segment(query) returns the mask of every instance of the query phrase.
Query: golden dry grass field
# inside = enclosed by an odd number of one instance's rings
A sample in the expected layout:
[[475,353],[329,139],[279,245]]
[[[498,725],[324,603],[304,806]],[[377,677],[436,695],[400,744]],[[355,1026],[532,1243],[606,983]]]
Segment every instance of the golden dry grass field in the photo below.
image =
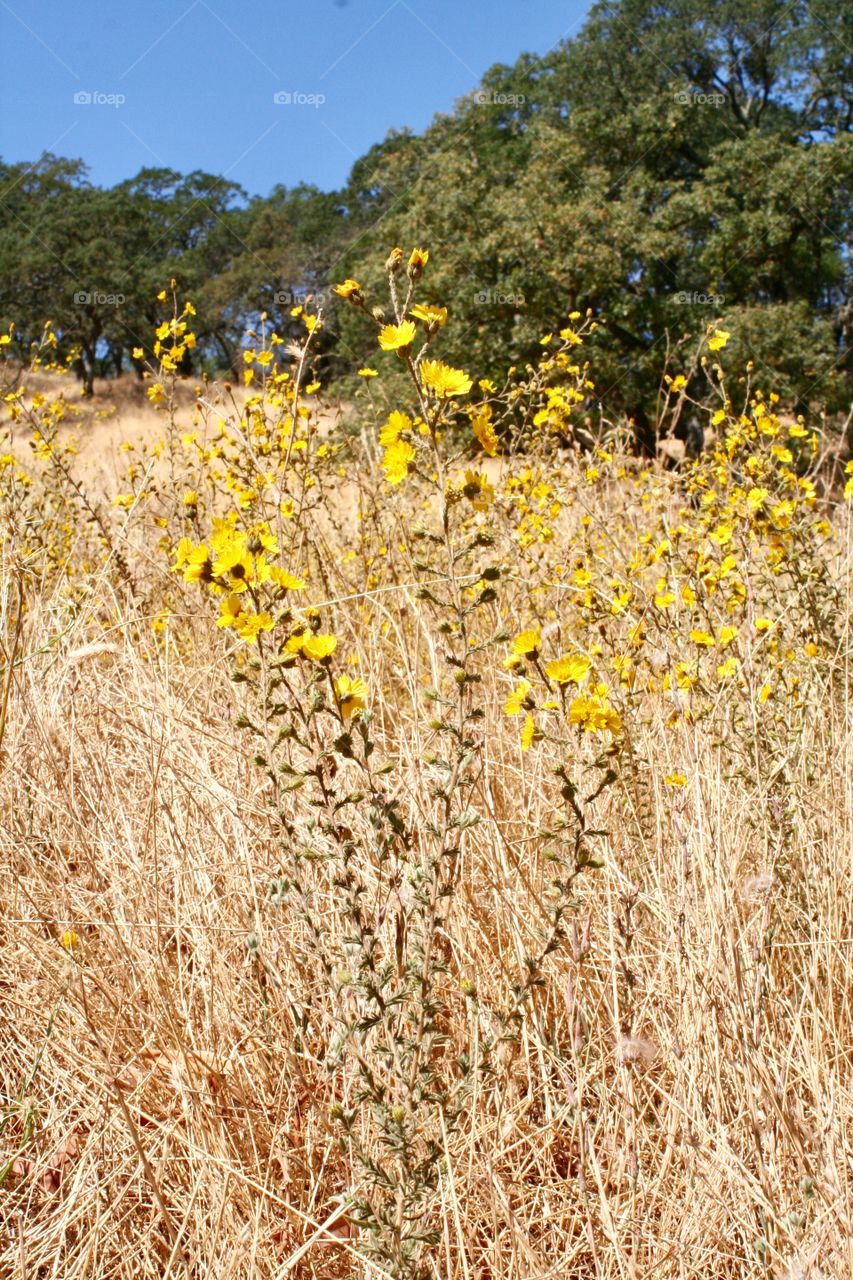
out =
[[[53,374],[7,379],[13,447],[3,459],[0,642],[0,1276],[24,1280],[439,1278],[443,1280],[735,1280],[739,1277],[844,1280],[853,1275],[853,708],[850,696],[851,502],[822,482],[813,427],[779,417],[765,389],[715,375],[717,445],[691,467],[669,472],[630,456],[618,431],[587,453],[557,443],[592,373],[577,361],[586,333],[570,328],[505,392],[411,353],[406,332],[387,336],[377,360],[411,363],[411,402],[388,405],[366,384],[359,432],[342,436],[307,385],[306,358],[258,348],[255,380],[230,402],[201,405],[163,369],[152,371],[155,410],[128,390],[117,417],[73,424],[81,452],[73,453]],[[172,340],[189,319],[176,300]]]

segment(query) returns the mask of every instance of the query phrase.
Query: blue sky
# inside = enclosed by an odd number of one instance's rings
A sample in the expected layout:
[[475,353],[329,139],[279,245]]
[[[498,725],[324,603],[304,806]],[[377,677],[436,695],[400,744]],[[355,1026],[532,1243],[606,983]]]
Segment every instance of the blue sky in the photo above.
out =
[[423,129],[437,112],[449,110],[495,62],[512,63],[522,51],[542,54],[580,28],[589,5],[583,0],[239,0],[143,0],[138,5],[125,0],[0,0],[0,153],[7,162],[31,161],[46,150],[85,160],[96,183],[110,185],[150,165],[222,173],[254,194],[306,180],[328,190],[343,184],[354,160],[393,128]]

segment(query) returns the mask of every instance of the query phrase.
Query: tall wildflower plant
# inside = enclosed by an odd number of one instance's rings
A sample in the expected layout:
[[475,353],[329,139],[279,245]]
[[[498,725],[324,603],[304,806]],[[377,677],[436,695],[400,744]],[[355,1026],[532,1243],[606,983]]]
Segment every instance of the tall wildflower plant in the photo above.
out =
[[[497,1044],[515,1039],[523,1007],[541,977],[542,963],[564,938],[563,919],[576,875],[596,862],[589,853],[583,814],[573,781],[560,769],[565,813],[554,822],[549,855],[565,872],[555,877],[550,927],[500,1007],[482,1011],[474,982],[454,972],[447,940],[469,833],[484,820],[475,798],[483,764],[483,673],[510,639],[497,602],[508,564],[495,549],[493,485],[471,457],[496,454],[523,392],[501,396],[485,381],[474,398],[472,376],[432,356],[448,316],[447,308],[417,300],[429,252],[393,250],[386,265],[393,321],[370,307],[357,281],[345,280],[336,292],[376,326],[379,351],[402,364],[411,387],[411,404],[389,414],[378,435],[382,473],[391,497],[391,526],[406,529],[405,515],[393,511],[397,493],[422,512],[399,548],[420,611],[420,634],[432,637],[433,680],[423,691],[424,716],[434,744],[424,759],[425,794],[406,798],[396,784],[394,763],[382,760],[369,683],[342,659],[343,642],[320,609],[294,604],[307,584],[297,563],[282,564],[281,516],[303,505],[290,491],[297,462],[302,468],[301,492],[316,482],[317,460],[309,448],[294,452],[293,435],[301,420],[296,384],[290,420],[243,511],[215,519],[205,540],[181,539],[173,563],[186,581],[200,584],[220,601],[219,624],[251,646],[249,659],[239,651],[233,677],[250,690],[242,723],[255,740],[255,762],[264,772],[282,866],[269,898],[301,924],[301,940],[315,964],[318,1001],[335,1015],[336,1038],[314,1050],[340,1085],[328,1115],[344,1149],[355,1155],[361,1173],[346,1206],[365,1250],[398,1280],[428,1275],[427,1254],[440,1238],[434,1207],[448,1140],[460,1123],[476,1073],[491,1070]],[[583,395],[584,374],[565,353],[582,340],[569,328],[555,347],[555,360],[569,379],[564,389],[549,392],[555,411]],[[533,370],[515,433],[526,430],[545,379]],[[453,1050],[447,1028],[461,1013],[471,1028],[465,1051]],[[509,665],[539,662],[536,643],[515,640]],[[311,1015],[299,1013],[300,1034],[310,1043],[315,1033]],[[310,317],[307,345],[296,357],[300,370],[318,318]],[[601,727],[619,728],[616,714],[604,709]],[[253,453],[247,424],[243,452]]]

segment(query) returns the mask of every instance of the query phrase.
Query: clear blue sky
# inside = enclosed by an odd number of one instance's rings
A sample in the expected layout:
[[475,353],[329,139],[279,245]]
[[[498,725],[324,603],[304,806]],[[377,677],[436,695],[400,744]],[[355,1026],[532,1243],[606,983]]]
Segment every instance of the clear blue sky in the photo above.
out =
[[[253,194],[305,180],[328,190],[342,185],[354,160],[393,128],[423,129],[437,112],[446,111],[496,62],[512,63],[523,50],[541,55],[580,27],[590,5],[584,0],[206,0],[0,0],[0,153],[7,162],[32,161],[45,150],[85,160],[96,183],[109,186],[147,166],[166,166],[185,172],[197,168],[226,175]],[[275,95],[290,95],[290,102],[275,103]]]

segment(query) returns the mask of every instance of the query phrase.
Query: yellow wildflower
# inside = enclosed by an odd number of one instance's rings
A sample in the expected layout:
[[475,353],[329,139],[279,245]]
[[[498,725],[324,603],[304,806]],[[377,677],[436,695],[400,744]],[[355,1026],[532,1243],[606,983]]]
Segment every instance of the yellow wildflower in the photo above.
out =
[[498,440],[491,419],[490,413],[480,413],[474,415],[471,420],[472,429],[475,436],[488,456],[496,456],[498,449]]
[[541,640],[541,630],[537,628],[524,630],[513,640],[510,655],[503,665],[510,667],[516,665],[522,657],[534,655],[538,652],[538,648]]
[[420,367],[423,381],[426,387],[434,392],[437,397],[441,399],[467,394],[470,390],[473,384],[472,380],[464,371],[450,367],[439,361],[424,361]]
[[429,259],[429,251],[421,248],[414,248],[409,256],[407,272],[411,280],[415,283],[421,277]]
[[347,278],[343,283],[334,286],[334,292],[340,297],[349,301],[357,302],[363,299],[363,295],[360,284],[351,278]]
[[383,327],[379,334],[378,340],[381,348],[386,351],[404,350],[410,348],[416,336],[416,325],[410,321],[404,321],[399,325],[389,324]]
[[619,732],[622,723],[619,714],[610,706],[605,685],[599,683],[592,693],[579,696],[572,702],[569,713],[569,723],[578,724],[585,732]]
[[385,448],[397,441],[403,431],[412,429],[412,421],[406,414],[398,411],[392,411],[389,415],[387,422],[380,431],[379,442]]
[[589,659],[580,653],[565,655],[548,663],[545,669],[547,676],[560,685],[571,683],[579,685],[585,680],[589,672],[591,664]]
[[352,678],[344,674],[336,679],[334,684],[336,701],[343,717],[347,719],[366,705],[365,701],[368,693],[367,685],[360,677]]
[[519,714],[531,688],[530,682],[523,677],[508,696],[504,704],[504,711],[507,716],[514,716]]
[[532,744],[537,734],[535,723],[532,714],[528,713],[526,718],[521,737],[521,749],[526,752]]
[[273,629],[274,623],[270,614],[264,611],[258,614],[241,614],[237,620],[235,629],[240,637],[248,643],[257,643],[258,637],[261,631],[269,631]]
[[411,308],[409,314],[415,318],[421,320],[429,333],[435,333],[446,324],[448,316],[447,308],[426,304],[417,304]]
[[398,485],[407,477],[410,465],[414,462],[416,455],[415,449],[408,441],[396,440],[387,447],[384,454],[382,464],[386,479],[393,485]]
[[304,655],[310,659],[319,662],[326,660],[335,650],[337,646],[337,638],[332,634],[313,634],[309,633],[308,638],[303,640],[301,648]]

